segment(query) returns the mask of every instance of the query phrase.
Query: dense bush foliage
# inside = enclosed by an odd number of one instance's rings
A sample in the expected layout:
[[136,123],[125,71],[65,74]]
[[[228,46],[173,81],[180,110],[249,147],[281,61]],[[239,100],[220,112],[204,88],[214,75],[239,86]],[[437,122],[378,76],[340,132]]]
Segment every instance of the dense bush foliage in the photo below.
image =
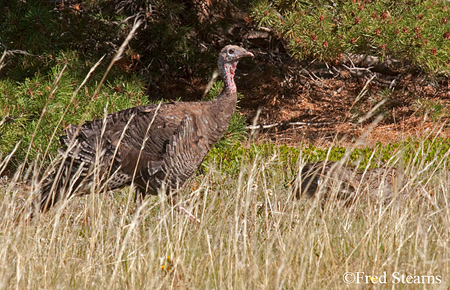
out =
[[34,77],[28,78],[23,82],[18,83],[8,80],[0,81],[0,119],[3,123],[0,127],[0,152],[7,154],[12,151],[17,143],[21,143],[14,155],[13,167],[24,161],[25,156],[29,155],[28,162],[36,159],[38,155],[47,152],[54,153],[59,145],[58,138],[62,133],[62,129],[71,124],[80,124],[87,120],[95,118],[101,118],[107,113],[111,113],[123,109],[147,103],[147,98],[144,94],[143,84],[137,79],[129,83],[120,78],[103,86],[99,94],[93,95],[97,87],[97,83],[93,82],[82,88],[78,94],[74,95],[82,80],[71,73],[71,64],[64,68],[63,63],[52,68],[49,74],[43,75],[36,73]]
[[[34,161],[40,154],[55,153],[59,145],[58,138],[62,134],[62,130],[70,124],[81,124],[86,120],[101,118],[110,113],[135,106],[148,104],[148,99],[144,93],[144,85],[137,79],[126,81],[122,78],[118,78],[102,87],[100,93],[94,96],[93,94],[97,87],[97,83],[93,82],[80,90],[78,94],[73,95],[81,81],[75,78],[70,72],[70,68],[65,67],[61,64],[53,68],[50,74],[44,76],[37,74],[32,78],[20,83],[9,81],[0,82],[0,105],[3,109],[0,113],[0,120],[4,120],[0,126],[0,151],[7,154],[13,150],[18,142],[22,143],[14,153],[12,165],[14,167],[23,162],[28,154],[28,161]],[[246,119],[236,111],[232,118],[230,126],[224,137],[216,146],[224,150],[230,148],[235,142],[244,140],[246,136]],[[224,84],[220,81],[214,85],[209,94],[210,100],[218,96]]]
[[[398,274],[416,284],[442,284],[442,288],[449,287],[445,277],[449,277],[450,180],[449,170],[450,140],[428,136],[399,143],[363,148],[347,148],[336,146],[325,149],[306,144],[297,147],[268,143],[246,142],[245,118],[236,112],[224,138],[211,149],[203,164],[205,170],[194,177],[177,194],[177,205],[163,194],[135,203],[133,186],[107,193],[95,181],[89,185],[91,194],[82,197],[66,198],[46,214],[36,213],[36,189],[42,179],[33,177],[25,186],[21,174],[3,176],[5,155],[15,151],[10,163],[14,168],[27,159],[30,171],[37,172],[55,155],[59,136],[68,124],[81,124],[85,119],[102,118],[105,114],[138,105],[149,104],[149,88],[158,88],[158,81],[209,75],[215,67],[217,52],[223,44],[227,21],[234,21],[227,10],[203,20],[201,3],[213,3],[209,13],[249,1],[227,0],[208,1],[164,0],[12,0],[0,2],[0,234],[2,247],[0,256],[2,285],[13,285],[18,289],[66,289],[134,289],[342,289],[346,283],[361,284],[357,281],[347,281],[348,274],[364,273],[368,287],[381,282],[380,275]],[[260,25],[270,27],[289,42],[292,54],[299,58],[308,57],[334,59],[344,52],[371,54],[408,59],[427,70],[448,72],[448,38],[447,1],[329,1],[255,0],[253,14]],[[353,167],[376,167],[383,163],[406,167],[408,184],[402,188],[392,183],[394,193],[386,204],[381,198],[371,202],[368,184],[359,183],[358,200],[351,204],[337,199],[341,186],[328,189],[327,182],[322,183],[320,191],[329,190],[330,200],[304,199],[294,202],[290,182],[303,162],[314,162],[325,159],[337,161],[343,157]],[[114,66],[98,92],[100,81],[112,56],[124,39],[136,18],[145,19],[137,35],[128,45],[125,57]],[[443,110],[440,103],[417,102],[424,115]],[[201,220],[199,224],[189,220],[178,205],[184,205]],[[107,55],[85,85],[81,86],[90,69],[103,55]],[[217,81],[207,98],[215,98],[224,84]],[[389,280],[391,288],[408,288],[409,282],[398,283]],[[375,194],[380,197],[387,188],[381,184]],[[156,99],[167,95],[153,91]],[[210,32],[223,28],[221,36]],[[245,15],[245,22],[253,21]]]
[[[0,61],[0,153],[9,154],[20,141],[12,164],[20,164],[28,154],[28,160],[34,160],[40,152],[55,152],[58,137],[67,124],[78,124],[87,119],[99,118],[108,113],[148,102],[149,87],[158,88],[158,80],[209,76],[215,67],[217,52],[226,40],[222,39],[227,27],[234,19],[227,17],[231,6],[227,1],[218,1],[207,7],[201,7],[201,2],[192,2],[169,0],[111,1],[96,0],[72,2],[32,1],[2,1],[0,5],[0,49],[6,53]],[[334,59],[345,52],[390,56],[412,61],[416,64],[431,71],[448,72],[450,55],[450,28],[447,3],[442,1],[402,1],[394,3],[390,1],[256,1],[251,8],[238,1],[234,4],[251,9],[254,19],[261,26],[270,27],[289,43],[291,53],[298,58],[311,57]],[[137,18],[144,20],[135,37],[129,44],[124,57],[111,70],[99,94],[93,95],[111,57],[123,41]],[[212,153],[221,156],[226,148],[232,148],[237,141],[244,142],[246,134],[244,117],[236,112],[228,132]],[[74,96],[75,91],[95,63],[105,54],[105,59],[84,87]],[[314,161],[326,158],[326,151],[304,148],[309,160]],[[210,98],[216,97],[222,86],[220,82],[211,89]],[[342,148],[331,155],[332,159],[343,155]],[[365,155],[370,156],[372,149],[367,149]],[[170,97],[156,93],[157,97]]]
[[388,1],[384,0],[368,1],[331,1],[327,0],[313,1],[288,1],[284,0],[270,1],[262,0],[255,3],[253,13],[254,17],[260,26],[264,26],[274,30],[289,43],[291,54],[298,58],[315,57],[329,60],[334,59],[344,53],[356,53],[383,56],[393,56],[400,59],[412,61],[416,65],[431,72],[450,72],[450,15],[448,1]]
[[[0,105],[3,109],[0,113],[0,153],[9,154],[20,141],[11,163],[14,168],[25,160],[34,161],[40,153],[54,155],[58,146],[58,138],[67,124],[79,124],[87,120],[103,117],[105,113],[109,113],[149,102],[148,90],[156,81],[186,77],[192,74],[209,75],[216,66],[217,46],[210,50],[199,50],[200,43],[217,24],[209,22],[207,26],[200,23],[197,4],[175,1],[148,0],[142,1],[99,1],[74,2],[30,1],[12,1],[0,3],[0,9],[6,13],[0,14],[0,49],[6,52],[0,64]],[[111,59],[137,19],[145,21],[129,44],[124,56],[116,64],[110,72],[98,95],[93,95]],[[245,133],[245,118],[235,113],[229,131],[220,146],[226,146],[237,140],[243,140]],[[76,90],[98,59],[107,55],[84,87],[74,96]],[[170,98],[170,94],[165,91],[162,95],[155,91],[150,97],[153,103]],[[216,97],[222,87],[220,83],[211,90],[211,98]]]
[[[0,2],[0,42],[0,51],[8,50],[11,54],[6,60],[6,67],[0,71],[0,76],[22,80],[27,77],[32,77],[35,72],[51,68],[55,56],[62,51],[78,51],[82,65],[86,62],[94,62],[103,55],[113,55],[125,38],[137,18],[144,21],[135,38],[130,44],[126,56],[119,65],[122,73],[139,74],[153,83],[166,78],[201,76],[210,75],[211,68],[215,69],[216,52],[224,44],[217,44],[216,31],[227,22],[215,19],[202,20],[201,8],[195,1],[155,0],[125,1],[121,0],[107,1],[103,0],[87,1],[24,1],[14,0]],[[227,9],[216,4],[221,11],[226,14]]]

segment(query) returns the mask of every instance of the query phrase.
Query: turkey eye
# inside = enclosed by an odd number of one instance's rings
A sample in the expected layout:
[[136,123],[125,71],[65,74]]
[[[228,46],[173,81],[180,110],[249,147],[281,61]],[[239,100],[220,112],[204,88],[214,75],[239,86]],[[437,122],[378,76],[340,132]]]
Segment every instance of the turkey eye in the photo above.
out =
[[229,49],[228,52],[229,55],[234,54],[235,50],[234,52],[234,49]]

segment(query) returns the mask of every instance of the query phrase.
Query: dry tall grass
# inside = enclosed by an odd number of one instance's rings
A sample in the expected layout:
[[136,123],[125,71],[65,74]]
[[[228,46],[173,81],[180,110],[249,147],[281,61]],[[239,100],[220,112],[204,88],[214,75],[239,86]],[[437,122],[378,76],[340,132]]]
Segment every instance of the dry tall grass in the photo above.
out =
[[[346,208],[341,201],[333,199],[324,204],[314,200],[295,201],[286,181],[291,180],[299,165],[286,163],[276,151],[272,156],[261,156],[242,162],[238,179],[223,172],[221,162],[210,163],[206,174],[194,177],[180,195],[202,222],[196,224],[170,206],[165,196],[147,198],[140,208],[135,208],[133,188],[112,192],[100,191],[94,183],[90,196],[69,198],[47,213],[29,218],[25,215],[32,206],[39,184],[38,177],[44,170],[38,162],[28,169],[36,177],[26,186],[21,183],[22,169],[11,179],[1,178],[0,186],[0,288],[8,289],[330,289],[379,287],[408,289],[413,287],[446,289],[450,284],[450,211],[449,206],[450,174],[442,160],[419,161],[426,153],[418,155],[407,169],[409,187],[419,194],[407,195],[400,193],[387,204],[370,202],[363,198]],[[9,160],[6,156],[0,163],[1,173]]]
[[[70,198],[51,211],[32,219],[16,218],[23,207],[29,206],[32,197],[29,187],[24,187],[14,179],[2,181],[0,201],[0,265],[1,289],[62,289],[73,288],[96,289],[341,289],[346,287],[363,289],[372,284],[379,287],[445,289],[449,286],[450,247],[449,172],[441,165],[439,170],[430,169],[432,164],[422,163],[409,169],[408,174],[419,195],[404,196],[400,194],[387,205],[371,203],[363,199],[346,208],[341,202],[332,200],[324,205],[313,200],[293,200],[290,189],[284,186],[290,171],[275,152],[272,156],[242,162],[240,177],[236,181],[220,171],[220,163],[211,164],[207,174],[193,178],[182,194],[190,208],[202,221],[198,225],[173,209],[164,196],[148,198],[140,208],[136,208],[132,189],[128,188],[114,193],[96,192],[88,196]],[[351,279],[349,272],[361,277],[347,285],[343,278]],[[419,280],[422,284],[406,283]]]

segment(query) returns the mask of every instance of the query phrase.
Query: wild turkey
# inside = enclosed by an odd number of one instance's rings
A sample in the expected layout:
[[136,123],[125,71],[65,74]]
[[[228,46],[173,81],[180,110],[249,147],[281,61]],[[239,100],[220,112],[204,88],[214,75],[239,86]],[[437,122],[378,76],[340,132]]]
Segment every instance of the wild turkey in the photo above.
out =
[[318,192],[320,187],[323,187],[325,191],[323,192],[322,199],[328,199],[330,192],[336,191],[338,199],[350,200],[354,198],[359,184],[355,171],[348,167],[332,161],[321,161],[323,162],[309,163],[302,167],[300,173],[296,176],[292,182],[293,186],[293,193],[298,200],[301,196],[305,195],[310,198],[314,197]]
[[157,194],[159,189],[164,188],[168,191],[181,187],[189,177],[193,175],[214,143],[218,142],[228,127],[236,106],[237,95],[234,77],[237,64],[242,57],[253,56],[252,53],[238,46],[228,45],[221,50],[218,60],[219,71],[224,81],[223,91],[216,99],[205,102],[171,102],[158,105],[139,106],[110,114],[106,118],[87,122],[79,127],[70,125],[60,141],[65,147],[59,150],[64,159],[44,183],[40,195],[40,209],[45,212],[62,197],[74,194],[86,194],[90,192],[93,183],[104,187],[108,190],[120,188],[134,183],[137,190],[136,195]]
[[390,202],[393,196],[400,192],[406,183],[403,172],[394,168],[384,168],[368,169],[365,173],[353,168],[331,161],[321,161],[323,162],[310,163],[306,164],[292,182],[293,186],[293,193],[297,199],[304,195],[311,197],[316,195],[321,186],[324,190],[322,197],[324,199],[329,198],[330,192],[336,192],[337,199],[344,200],[348,206],[358,198],[365,197],[375,203],[382,202],[386,204]]
[[406,186],[408,182],[407,178],[405,178],[405,172],[402,170],[390,167],[379,167],[381,168],[369,169],[364,173],[357,176],[360,184],[360,195],[367,198],[374,203],[383,203],[386,205],[390,203],[395,196],[400,193],[404,196],[409,195],[410,197],[411,190],[410,186]]

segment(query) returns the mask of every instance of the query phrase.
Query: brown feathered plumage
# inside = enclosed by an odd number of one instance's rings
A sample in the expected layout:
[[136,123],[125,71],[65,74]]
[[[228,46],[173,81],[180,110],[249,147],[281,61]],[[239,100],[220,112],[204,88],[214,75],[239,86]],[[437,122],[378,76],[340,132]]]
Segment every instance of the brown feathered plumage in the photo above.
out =
[[216,99],[206,102],[173,102],[157,105],[141,106],[128,109],[111,114],[104,119],[87,122],[80,127],[71,125],[60,140],[65,148],[59,150],[63,157],[62,163],[44,183],[40,197],[41,209],[46,210],[55,204],[62,195],[81,194],[89,193],[93,183],[104,186],[109,190],[123,187],[134,183],[140,194],[156,194],[163,185],[168,190],[173,190],[182,185],[198,168],[212,145],[218,141],[227,129],[236,106],[237,96],[234,75],[237,64],[240,58],[253,55],[241,47],[229,45],[221,50],[218,62],[219,70],[224,81],[224,89]]
[[321,187],[323,191],[322,199],[327,199],[330,192],[335,192],[338,199],[343,200],[350,204],[360,197],[364,196],[374,202],[378,202],[389,203],[392,198],[402,190],[406,183],[403,171],[392,168],[383,168],[369,169],[363,171],[332,161],[320,161],[322,162],[309,163],[302,167],[299,173],[292,182],[293,186],[293,194],[299,199],[301,196],[314,197]]
[[302,167],[299,173],[292,182],[293,186],[293,192],[297,199],[304,195],[311,197],[315,196],[321,186],[324,188],[324,194],[323,198],[327,198],[330,192],[337,189],[338,199],[349,199],[353,198],[359,183],[354,170],[336,162],[330,161],[321,161],[323,162],[309,163]]

